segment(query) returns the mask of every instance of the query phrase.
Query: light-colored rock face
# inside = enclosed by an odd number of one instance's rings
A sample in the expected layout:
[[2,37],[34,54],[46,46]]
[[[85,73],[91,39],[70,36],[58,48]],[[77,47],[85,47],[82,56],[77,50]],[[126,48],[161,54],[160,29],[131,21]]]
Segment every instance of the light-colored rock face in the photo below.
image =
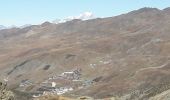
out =
[[[163,10],[145,8],[119,16],[101,19],[96,19],[84,21],[78,20],[74,20],[59,24],[52,24],[47,22],[41,25],[31,26],[22,29],[14,28],[7,30],[0,30],[0,78],[3,80],[7,78],[10,88],[14,88],[20,91],[25,91],[31,93],[37,92],[41,94],[44,91],[51,91],[62,88],[72,88],[73,90],[66,93],[64,95],[79,96],[86,95],[91,97],[98,98],[116,97],[118,96],[128,98],[131,100],[140,100],[154,96],[170,88],[170,79],[169,81],[170,73],[170,33],[170,26],[169,22],[170,18],[170,14]],[[56,87],[51,86],[51,82],[56,82]],[[74,71],[77,69],[81,69],[81,71]],[[26,83],[22,84],[25,79]],[[23,87],[19,87],[21,83]]]

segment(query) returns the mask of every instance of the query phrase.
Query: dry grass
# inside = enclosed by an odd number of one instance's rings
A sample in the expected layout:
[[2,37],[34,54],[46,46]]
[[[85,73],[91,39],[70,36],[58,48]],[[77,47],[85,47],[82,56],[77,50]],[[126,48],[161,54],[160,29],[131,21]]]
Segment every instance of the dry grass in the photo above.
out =
[[40,97],[38,98],[33,99],[35,100],[76,100],[74,99],[73,99],[61,96],[51,95],[47,95],[45,96]]

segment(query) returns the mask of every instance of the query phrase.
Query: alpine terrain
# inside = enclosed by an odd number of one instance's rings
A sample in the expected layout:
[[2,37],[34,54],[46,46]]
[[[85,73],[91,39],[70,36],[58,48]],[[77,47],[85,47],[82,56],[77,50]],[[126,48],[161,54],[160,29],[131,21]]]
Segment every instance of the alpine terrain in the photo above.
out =
[[[105,18],[100,18],[85,20],[74,18],[72,20],[61,22],[55,21],[55,23],[45,22],[40,25],[31,25],[21,28],[0,29],[0,81],[7,84],[8,89],[12,91],[16,96],[17,100],[29,100],[41,98],[41,97],[50,95],[59,96],[63,96],[64,100],[70,98],[69,100],[80,99],[88,99],[133,100],[170,100],[170,7],[162,10],[155,8],[141,8],[141,9],[117,16]],[[58,100],[56,99],[48,99],[51,100]]]

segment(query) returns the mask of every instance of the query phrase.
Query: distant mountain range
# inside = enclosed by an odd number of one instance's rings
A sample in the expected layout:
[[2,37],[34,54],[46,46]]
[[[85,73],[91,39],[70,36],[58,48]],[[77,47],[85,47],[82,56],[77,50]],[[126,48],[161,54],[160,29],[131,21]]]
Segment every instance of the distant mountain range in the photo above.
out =
[[27,24],[22,26],[17,26],[13,25],[8,27],[1,25],[0,26],[0,30],[5,29],[18,28],[24,28],[30,26],[31,26],[31,24]]
[[6,29],[6,27],[2,25],[0,25],[0,31],[2,29]]
[[[70,21],[75,19],[86,20],[93,19],[96,17],[92,14],[94,13],[89,12],[85,12],[77,16],[70,16],[64,19],[57,19],[51,22],[55,24],[64,23],[68,21]],[[17,28],[24,28],[32,25],[30,24],[24,24],[26,25],[18,26],[13,25],[8,27],[1,25],[0,26],[0,30],[4,29]]]
[[170,7],[162,10],[155,8],[142,8],[131,12],[117,16],[105,18],[95,18],[94,20],[91,13],[82,14],[76,17],[71,17],[67,20],[52,23],[46,22],[40,25],[33,25],[22,28],[16,28],[0,30],[0,80],[3,80],[8,83],[9,88],[18,91],[35,95],[46,92],[73,97],[82,96],[89,96],[97,99],[114,97],[118,100],[168,100],[170,95],[170,19]]

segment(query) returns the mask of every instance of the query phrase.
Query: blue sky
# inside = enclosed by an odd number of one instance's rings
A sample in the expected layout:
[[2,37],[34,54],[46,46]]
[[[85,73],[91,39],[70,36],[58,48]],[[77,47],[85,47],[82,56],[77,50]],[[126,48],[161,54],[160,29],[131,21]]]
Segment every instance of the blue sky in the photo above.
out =
[[41,23],[45,21],[51,21],[57,19],[61,19],[65,18],[69,16],[79,15],[80,13],[87,12],[92,12],[95,16],[102,17],[106,17],[113,16],[128,12],[137,9],[144,7],[154,7],[162,9],[168,7],[170,7],[170,0],[1,0],[0,3],[0,25],[10,26],[11,25],[20,25],[18,26],[25,24],[36,24]]

